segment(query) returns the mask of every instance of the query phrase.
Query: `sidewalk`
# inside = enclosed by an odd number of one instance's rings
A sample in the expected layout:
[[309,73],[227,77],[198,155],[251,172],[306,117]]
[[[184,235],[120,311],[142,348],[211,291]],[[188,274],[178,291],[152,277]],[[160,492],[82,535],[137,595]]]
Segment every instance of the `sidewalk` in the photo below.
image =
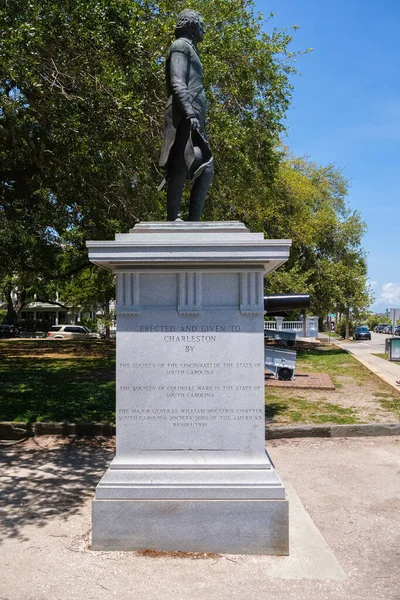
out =
[[[364,347],[360,344],[338,340],[337,338],[331,338],[331,342],[349,353],[374,374],[400,392],[400,384],[396,382],[400,381],[400,365],[394,362],[389,361],[371,354],[368,348]],[[328,335],[320,333],[318,338],[328,340]]]
[[133,552],[95,552],[90,550],[91,515],[90,506],[95,487],[115,453],[112,447],[86,443],[62,444],[49,436],[38,445],[31,440],[27,444],[1,450],[2,468],[0,503],[0,558],[2,570],[0,597],[9,600],[108,600],[113,597],[122,600],[257,600],[269,598],[276,600],[343,600],[394,600],[399,598],[400,574],[399,567],[400,479],[398,475],[400,460],[400,438],[379,438],[269,441],[267,446],[277,470],[287,489],[290,502],[290,557],[231,555],[193,556],[185,554],[181,557],[155,554],[152,558]]

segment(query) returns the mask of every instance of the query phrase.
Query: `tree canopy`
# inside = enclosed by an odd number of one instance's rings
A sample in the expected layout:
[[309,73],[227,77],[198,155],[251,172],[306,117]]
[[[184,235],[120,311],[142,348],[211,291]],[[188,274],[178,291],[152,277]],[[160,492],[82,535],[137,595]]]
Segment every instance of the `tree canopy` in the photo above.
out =
[[277,177],[272,188],[274,212],[271,216],[270,224],[265,227],[270,237],[290,237],[293,241],[290,257],[284,267],[273,274],[266,281],[269,291],[293,293],[300,290],[310,293],[312,300],[311,310],[317,315],[322,316],[337,310],[346,314],[351,310],[356,313],[370,304],[372,297],[367,281],[366,256],[361,244],[362,237],[365,231],[365,225],[359,213],[350,209],[346,202],[348,183],[340,170],[331,165],[321,167],[304,158],[295,158],[288,154],[281,163]]
[[[329,307],[333,288],[339,305],[339,287],[344,287],[346,268],[358,269],[365,280],[365,263],[360,244],[364,227],[359,216],[348,211],[345,201],[347,183],[336,168],[313,165],[309,160],[293,158],[281,144],[285,114],[291,101],[291,77],[298,54],[290,52],[291,32],[266,25],[250,0],[198,0],[194,2],[162,0],[5,0],[0,7],[0,214],[0,279],[6,292],[17,283],[20,289],[50,298],[58,288],[72,302],[86,301],[89,281],[102,298],[111,296],[112,288],[107,274],[97,275],[87,262],[86,239],[112,239],[116,231],[126,231],[140,220],[165,220],[166,194],[156,190],[162,178],[157,166],[162,141],[165,98],[164,57],[172,40],[177,12],[190,5],[203,15],[207,33],[200,48],[206,79],[209,124],[208,131],[215,158],[215,176],[202,217],[206,220],[241,220],[253,230],[265,232],[266,236],[293,238],[291,261],[266,284],[273,290],[312,291],[317,314]],[[341,261],[344,269],[334,268]]]

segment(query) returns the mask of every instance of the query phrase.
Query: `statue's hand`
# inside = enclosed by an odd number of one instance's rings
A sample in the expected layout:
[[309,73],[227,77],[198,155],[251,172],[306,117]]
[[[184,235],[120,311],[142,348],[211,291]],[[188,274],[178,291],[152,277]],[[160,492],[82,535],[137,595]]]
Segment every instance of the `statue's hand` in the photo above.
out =
[[200,129],[200,125],[199,121],[196,117],[192,116],[188,118],[189,125],[191,130]]

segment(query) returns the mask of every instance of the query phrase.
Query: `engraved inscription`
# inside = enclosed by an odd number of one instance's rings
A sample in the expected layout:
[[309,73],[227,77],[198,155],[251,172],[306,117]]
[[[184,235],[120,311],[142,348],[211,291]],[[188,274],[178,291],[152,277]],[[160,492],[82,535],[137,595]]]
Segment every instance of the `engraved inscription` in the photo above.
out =
[[118,383],[118,397],[117,422],[126,432],[127,437],[132,430],[131,442],[151,449],[153,444],[161,444],[165,447],[193,448],[197,444],[207,444],[208,448],[226,448],[233,436],[237,445],[245,439],[247,446],[252,447],[254,434],[263,428],[264,421],[263,340],[262,332],[246,324],[236,325],[234,321],[196,322],[182,324],[166,320],[157,321],[151,320],[137,324],[137,336],[132,335],[131,341],[125,343],[117,361]]
[[211,334],[216,333],[240,333],[241,327],[237,325],[225,325],[221,324],[209,325],[184,325],[177,327],[174,325],[158,324],[156,325],[144,325],[140,326],[139,333],[167,333],[171,335],[163,335],[163,342],[167,344],[183,344],[185,353],[195,353],[196,348],[202,344],[209,344],[217,342],[217,336]]
[[175,325],[146,325],[140,326],[140,332],[148,333],[171,332],[224,332],[222,333],[231,332],[240,332],[241,330],[240,326],[234,325],[228,325],[230,326],[216,324],[218,325],[202,325],[198,327],[195,325],[189,325],[178,327],[173,326]]
[[233,363],[216,362],[202,363],[187,362],[175,363],[125,363],[120,362],[117,366],[121,369],[132,369],[132,370],[164,368],[164,375],[191,375],[214,374],[215,371],[222,370],[224,371],[232,369],[241,370],[258,370],[262,367],[262,363],[239,362]]
[[241,408],[237,409],[229,408],[207,407],[209,408],[162,408],[142,409],[138,408],[126,409],[119,409],[118,414],[118,420],[121,422],[130,422],[139,421],[143,422],[150,421],[167,422],[171,423],[173,427],[208,427],[209,423],[220,421],[259,421],[264,419],[263,410],[255,408]]

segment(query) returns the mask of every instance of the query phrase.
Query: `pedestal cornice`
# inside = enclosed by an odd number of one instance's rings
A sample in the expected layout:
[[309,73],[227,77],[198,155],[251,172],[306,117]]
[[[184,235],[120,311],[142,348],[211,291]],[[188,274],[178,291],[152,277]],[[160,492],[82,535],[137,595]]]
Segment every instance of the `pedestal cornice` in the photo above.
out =
[[186,270],[229,268],[262,270],[267,274],[279,267],[288,259],[292,240],[265,240],[262,233],[251,233],[241,222],[172,222],[147,222],[138,224],[127,234],[117,234],[114,241],[87,241],[90,261],[99,266],[115,272],[126,268],[135,269],[135,267],[155,269],[182,268]]

